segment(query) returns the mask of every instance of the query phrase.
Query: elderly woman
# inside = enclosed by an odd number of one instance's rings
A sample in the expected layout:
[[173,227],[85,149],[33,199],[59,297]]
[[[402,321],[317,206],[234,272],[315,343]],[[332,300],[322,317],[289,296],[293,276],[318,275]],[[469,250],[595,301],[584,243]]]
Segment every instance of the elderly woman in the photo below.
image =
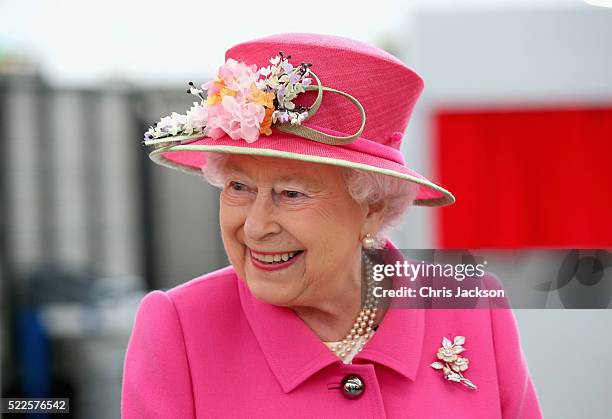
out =
[[383,304],[372,292],[373,257],[368,249],[396,249],[384,235],[413,205],[440,206],[454,203],[453,195],[405,166],[400,149],[402,135],[423,85],[421,78],[398,59],[378,49],[346,38],[308,34],[281,34],[239,44],[228,51],[216,79],[198,88],[190,82],[189,92],[201,98],[185,115],[176,114],[162,119],[145,134],[145,144],[152,146],[151,159],[165,166],[201,175],[220,189],[220,230],[230,265],[166,291],[154,290],[141,301],[126,354],[122,394],[123,418],[253,417],[258,418],[326,417],[343,418],[540,418],[541,414],[521,348],[514,318],[510,310],[435,310],[396,308]]

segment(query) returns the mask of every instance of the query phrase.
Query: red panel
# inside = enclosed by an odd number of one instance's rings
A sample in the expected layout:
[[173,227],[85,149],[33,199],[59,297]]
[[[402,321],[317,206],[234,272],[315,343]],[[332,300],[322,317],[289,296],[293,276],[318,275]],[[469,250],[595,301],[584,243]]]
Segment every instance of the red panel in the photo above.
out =
[[612,247],[612,108],[600,109],[510,110],[490,112],[440,112],[434,117],[437,179],[456,196],[457,202],[452,206],[440,209],[438,213],[438,244],[443,248],[573,247],[577,248]]

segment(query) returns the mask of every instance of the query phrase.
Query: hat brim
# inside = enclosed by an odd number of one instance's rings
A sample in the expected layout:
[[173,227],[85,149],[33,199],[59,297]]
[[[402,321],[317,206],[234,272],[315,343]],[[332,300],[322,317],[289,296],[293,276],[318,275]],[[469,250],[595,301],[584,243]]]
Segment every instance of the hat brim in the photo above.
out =
[[446,206],[455,202],[455,197],[448,191],[408,167],[390,160],[366,153],[337,146],[320,143],[275,130],[271,136],[262,135],[254,143],[249,143],[242,139],[235,140],[226,135],[218,139],[197,135],[173,137],[171,145],[159,146],[148,154],[150,159],[159,165],[191,174],[203,176],[201,169],[206,163],[206,152],[213,152],[273,157],[352,168],[391,176],[418,184],[419,188],[414,205],[434,207]]

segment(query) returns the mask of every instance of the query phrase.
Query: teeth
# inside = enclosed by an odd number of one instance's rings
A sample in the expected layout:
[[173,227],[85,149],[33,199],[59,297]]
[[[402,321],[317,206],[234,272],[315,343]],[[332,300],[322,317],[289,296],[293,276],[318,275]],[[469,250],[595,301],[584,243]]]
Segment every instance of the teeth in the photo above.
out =
[[263,262],[270,263],[277,262],[286,261],[292,258],[297,252],[287,252],[289,253],[269,254],[262,254],[252,253],[253,257],[258,260]]

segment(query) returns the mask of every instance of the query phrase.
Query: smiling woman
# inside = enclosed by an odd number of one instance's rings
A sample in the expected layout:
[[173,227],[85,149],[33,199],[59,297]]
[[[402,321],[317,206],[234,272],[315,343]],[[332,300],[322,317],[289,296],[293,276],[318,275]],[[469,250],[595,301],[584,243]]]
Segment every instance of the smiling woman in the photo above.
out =
[[[354,320],[342,313],[359,312],[360,296],[361,239],[369,232],[379,232],[384,222],[387,201],[380,190],[371,189],[370,195],[376,195],[380,199],[369,203],[367,194],[361,202],[354,199],[347,186],[348,168],[269,157],[241,155],[227,155],[210,159],[204,171],[214,184],[222,187],[220,199],[220,221],[222,237],[229,260],[239,276],[245,279],[250,289],[256,297],[271,304],[292,307],[309,326],[324,340],[336,340],[344,336]],[[291,252],[294,256],[289,260],[281,262],[283,255]],[[399,189],[408,192],[417,189],[413,185]],[[403,203],[410,198],[409,194],[401,197]]]
[[[219,220],[222,240],[230,265],[166,291],[154,290],[141,301],[127,351],[123,376],[122,413],[124,418],[250,417],[255,418],[316,417],[353,418],[415,417],[498,418],[540,418],[539,407],[522,354],[512,312],[477,310],[412,310],[384,306],[373,292],[373,248],[395,250],[385,233],[399,222],[412,205],[437,206],[453,204],[452,194],[406,166],[399,147],[412,110],[424,86],[421,78],[398,59],[374,47],[345,38],[311,34],[282,34],[240,44],[230,49],[216,79],[197,88],[192,82],[189,91],[201,99],[184,115],[176,113],[162,119],[145,133],[145,144],[153,147],[150,158],[158,164],[201,176],[220,189]],[[444,334],[459,333],[452,342],[444,336],[443,362],[430,363]],[[464,334],[469,336],[471,362],[462,354]],[[295,67],[281,51],[290,51],[301,63]],[[470,380],[462,376],[470,365]]]

